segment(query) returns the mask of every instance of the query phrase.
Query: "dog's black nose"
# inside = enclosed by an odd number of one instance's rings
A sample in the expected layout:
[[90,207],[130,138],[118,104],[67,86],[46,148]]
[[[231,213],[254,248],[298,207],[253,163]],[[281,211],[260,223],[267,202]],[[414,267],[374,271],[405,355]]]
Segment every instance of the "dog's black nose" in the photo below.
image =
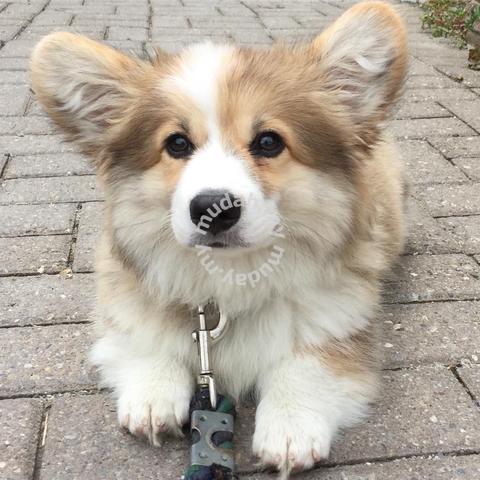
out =
[[225,190],[211,190],[200,193],[193,198],[190,203],[190,216],[192,221],[202,233],[210,233],[213,235],[227,230],[237,223],[241,215],[241,202],[229,192]]

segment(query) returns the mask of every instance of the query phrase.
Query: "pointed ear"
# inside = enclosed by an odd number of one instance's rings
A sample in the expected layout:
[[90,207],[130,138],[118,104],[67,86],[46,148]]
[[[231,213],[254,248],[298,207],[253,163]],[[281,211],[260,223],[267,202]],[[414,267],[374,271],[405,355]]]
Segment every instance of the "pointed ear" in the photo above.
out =
[[408,59],[406,33],[402,20],[392,7],[382,2],[364,2],[354,6],[346,12],[332,25],[314,40],[313,47],[320,62],[322,80],[328,91],[344,105],[356,126],[362,130],[362,125],[368,128],[376,125],[386,117],[390,106],[398,97],[406,75]]
[[104,145],[109,128],[125,114],[139,90],[139,82],[149,65],[129,57],[113,49],[84,37],[64,32],[49,35],[41,40],[33,51],[31,68],[33,88],[40,103],[53,120],[65,131],[70,139],[76,141],[85,153],[96,155]]

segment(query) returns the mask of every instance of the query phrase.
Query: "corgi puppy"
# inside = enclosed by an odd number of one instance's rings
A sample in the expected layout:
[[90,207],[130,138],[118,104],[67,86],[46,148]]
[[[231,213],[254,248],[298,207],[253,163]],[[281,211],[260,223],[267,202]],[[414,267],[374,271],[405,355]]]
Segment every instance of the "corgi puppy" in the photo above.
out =
[[179,434],[186,421],[198,371],[197,349],[190,334],[198,326],[197,307],[211,301],[227,316],[229,329],[212,348],[211,361],[220,390],[237,398],[253,392],[257,401],[253,450],[263,464],[285,472],[307,469],[328,456],[332,441],[338,429],[355,423],[365,414],[377,390],[375,320],[382,278],[403,248],[404,238],[402,164],[385,127],[408,69],[405,28],[393,8],[381,2],[365,2],[354,6],[308,44],[258,49],[202,43],[173,54],[159,51],[153,60],[133,58],[87,38],[69,33],[54,33],[41,40],[32,54],[32,80],[37,98],[51,118],[94,163],[105,195],[105,223],[97,257],[98,313],[95,323],[98,338],[91,354],[105,384],[113,389],[117,402],[119,423],[133,434],[159,446],[165,433]]

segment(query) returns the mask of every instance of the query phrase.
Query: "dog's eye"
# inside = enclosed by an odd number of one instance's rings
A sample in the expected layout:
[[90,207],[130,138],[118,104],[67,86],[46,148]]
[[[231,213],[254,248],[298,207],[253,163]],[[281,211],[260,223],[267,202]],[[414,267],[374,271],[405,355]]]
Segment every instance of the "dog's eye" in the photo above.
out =
[[176,133],[169,136],[166,140],[165,148],[171,157],[177,158],[181,158],[188,157],[194,151],[194,147],[190,140],[183,134]]
[[283,150],[285,148],[285,144],[282,138],[278,133],[271,131],[266,131],[264,132],[260,132],[251,143],[250,148],[252,155],[257,156],[266,157],[270,158],[278,156]]

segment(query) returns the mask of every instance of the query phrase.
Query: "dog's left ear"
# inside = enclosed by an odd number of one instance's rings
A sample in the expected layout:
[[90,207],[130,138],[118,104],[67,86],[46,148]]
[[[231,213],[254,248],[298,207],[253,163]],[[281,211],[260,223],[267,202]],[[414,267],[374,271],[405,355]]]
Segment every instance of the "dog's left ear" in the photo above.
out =
[[322,83],[330,94],[335,95],[341,105],[346,107],[355,125],[361,130],[377,124],[385,118],[391,104],[395,101],[401,90],[406,73],[408,60],[406,34],[402,20],[392,7],[381,2],[367,2],[357,4],[347,11],[332,25],[314,40],[312,46],[320,65]]
[[38,43],[32,54],[32,84],[38,100],[50,116],[67,135],[69,139],[75,141],[85,153],[96,156],[106,144],[109,130],[118,120],[123,118],[138,94],[140,82],[151,67],[146,63],[127,56],[113,49],[82,36],[64,32],[49,34]]

